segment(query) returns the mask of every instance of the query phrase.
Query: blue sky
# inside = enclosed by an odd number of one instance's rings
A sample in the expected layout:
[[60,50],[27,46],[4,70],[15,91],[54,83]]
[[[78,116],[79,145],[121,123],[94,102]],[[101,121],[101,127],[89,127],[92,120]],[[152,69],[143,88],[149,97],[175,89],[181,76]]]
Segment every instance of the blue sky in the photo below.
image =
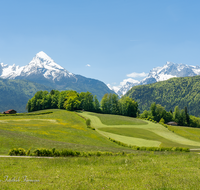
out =
[[168,61],[193,65],[200,65],[200,26],[199,22],[200,14],[200,1],[196,0],[191,1],[179,0],[83,0],[59,0],[55,1],[49,0],[40,0],[29,1],[21,0],[17,1],[13,0],[0,1],[1,14],[0,19],[0,62],[11,65],[14,64],[22,66],[28,64],[38,51],[43,51],[49,55],[54,61],[66,69],[70,72],[88,77],[97,79],[112,85],[117,85],[124,79],[128,78],[127,75],[133,73],[148,73],[153,67],[162,66]]

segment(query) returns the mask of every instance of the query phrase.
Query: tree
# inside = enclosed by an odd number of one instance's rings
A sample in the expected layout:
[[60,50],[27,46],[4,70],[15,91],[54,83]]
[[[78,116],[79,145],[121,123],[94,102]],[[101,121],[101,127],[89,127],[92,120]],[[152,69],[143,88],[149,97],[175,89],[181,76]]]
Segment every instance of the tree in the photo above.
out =
[[61,91],[59,94],[58,98],[58,102],[57,107],[60,109],[64,109],[63,104],[64,106],[65,98],[67,95],[67,91]]
[[96,94],[94,97],[94,103],[93,101],[94,107],[94,111],[98,113],[101,112],[100,105],[99,101],[98,100]]
[[77,110],[78,110],[81,102],[80,102],[78,94],[76,91],[68,91],[66,97],[65,96],[65,101],[63,107],[68,110],[70,111]]
[[116,115],[120,114],[119,101],[118,95],[114,94],[112,94],[110,95],[111,99],[111,113]]
[[93,105],[94,107],[93,102],[93,96],[90,92],[86,92],[84,96],[83,105],[83,109],[87,111],[93,111],[94,109]]
[[186,118],[185,119],[188,127],[189,125],[190,127],[190,117],[187,110],[187,107],[185,107],[185,116]]
[[160,124],[164,124],[165,122],[165,121],[162,117],[159,122]]
[[139,116],[142,118],[147,118],[151,116],[151,115],[150,111],[144,110],[142,114]]
[[166,114],[166,112],[164,108],[164,106],[163,108],[160,104],[156,104],[156,107],[154,119],[155,121],[159,122],[161,118],[164,118]]
[[173,117],[175,122],[176,121],[178,123],[179,123],[180,113],[179,107],[177,105],[174,110]]
[[101,102],[101,108],[103,113],[109,113],[108,99],[108,94],[105,94],[102,99]]
[[156,103],[154,101],[151,105],[150,109],[151,113],[152,116],[155,121],[156,113]]
[[122,115],[134,117],[138,116],[137,115],[138,109],[138,105],[137,102],[135,102],[132,98],[126,97],[121,99],[120,98],[121,107],[121,111]]

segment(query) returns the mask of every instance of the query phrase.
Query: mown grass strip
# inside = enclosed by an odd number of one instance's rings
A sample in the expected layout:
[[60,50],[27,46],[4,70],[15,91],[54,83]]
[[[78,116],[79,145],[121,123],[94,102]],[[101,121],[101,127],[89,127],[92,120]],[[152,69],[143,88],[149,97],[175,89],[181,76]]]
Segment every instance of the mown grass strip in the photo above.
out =
[[175,146],[182,147],[188,147],[187,145],[179,144],[164,138],[163,137],[158,135],[153,132],[146,129],[136,128],[118,128],[112,127],[114,128],[99,128],[99,130],[116,134],[131,137],[140,138],[148,140],[155,140],[155,139],[160,142],[161,142],[160,147],[177,147]]
[[136,118],[125,116],[117,115],[107,114],[103,114],[95,113],[87,112],[90,114],[99,118],[103,124],[108,125],[147,125],[148,123],[142,120]]
[[144,147],[144,146],[142,147],[134,146],[126,144],[122,142],[118,141],[114,139],[109,138],[110,141],[111,139],[111,141],[116,143],[122,146],[131,148],[135,150],[150,151],[175,151],[186,152],[190,152],[190,149],[187,147]]

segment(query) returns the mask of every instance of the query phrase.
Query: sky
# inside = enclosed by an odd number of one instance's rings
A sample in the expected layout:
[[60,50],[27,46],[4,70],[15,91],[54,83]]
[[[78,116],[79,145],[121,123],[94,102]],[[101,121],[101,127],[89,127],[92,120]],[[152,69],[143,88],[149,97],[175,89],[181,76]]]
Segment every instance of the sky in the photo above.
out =
[[95,0],[29,0],[5,0],[7,1],[0,0],[0,62],[10,65],[15,64],[21,66],[27,65],[38,52],[43,51],[52,58],[55,62],[63,67],[70,72],[82,75],[86,77],[100,80],[107,84],[114,85],[118,85],[125,79],[129,78],[140,80],[155,67],[162,66],[168,61],[176,63],[181,63],[195,66],[200,64],[200,0],[195,0],[191,1],[187,0]]

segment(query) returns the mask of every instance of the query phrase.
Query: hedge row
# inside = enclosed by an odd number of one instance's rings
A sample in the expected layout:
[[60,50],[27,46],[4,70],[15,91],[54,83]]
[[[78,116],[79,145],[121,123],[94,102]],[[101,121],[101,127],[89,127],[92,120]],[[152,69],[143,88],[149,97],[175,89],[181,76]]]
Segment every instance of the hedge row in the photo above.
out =
[[190,149],[186,147],[141,147],[129,145],[124,143],[111,138],[108,139],[111,140],[111,141],[116,143],[122,146],[132,148],[134,150],[150,151],[175,151],[186,152],[190,152]]
[[122,155],[126,154],[124,152],[120,153],[104,152],[96,151],[98,152],[83,152],[71,150],[64,149],[62,150],[56,150],[54,147],[53,149],[39,148],[33,151],[33,153],[30,153],[30,148],[27,152],[25,149],[21,148],[14,148],[10,150],[8,154],[11,156],[40,156],[57,157],[66,157],[70,156],[75,157],[83,157],[96,156],[100,156],[104,155],[111,156]]

